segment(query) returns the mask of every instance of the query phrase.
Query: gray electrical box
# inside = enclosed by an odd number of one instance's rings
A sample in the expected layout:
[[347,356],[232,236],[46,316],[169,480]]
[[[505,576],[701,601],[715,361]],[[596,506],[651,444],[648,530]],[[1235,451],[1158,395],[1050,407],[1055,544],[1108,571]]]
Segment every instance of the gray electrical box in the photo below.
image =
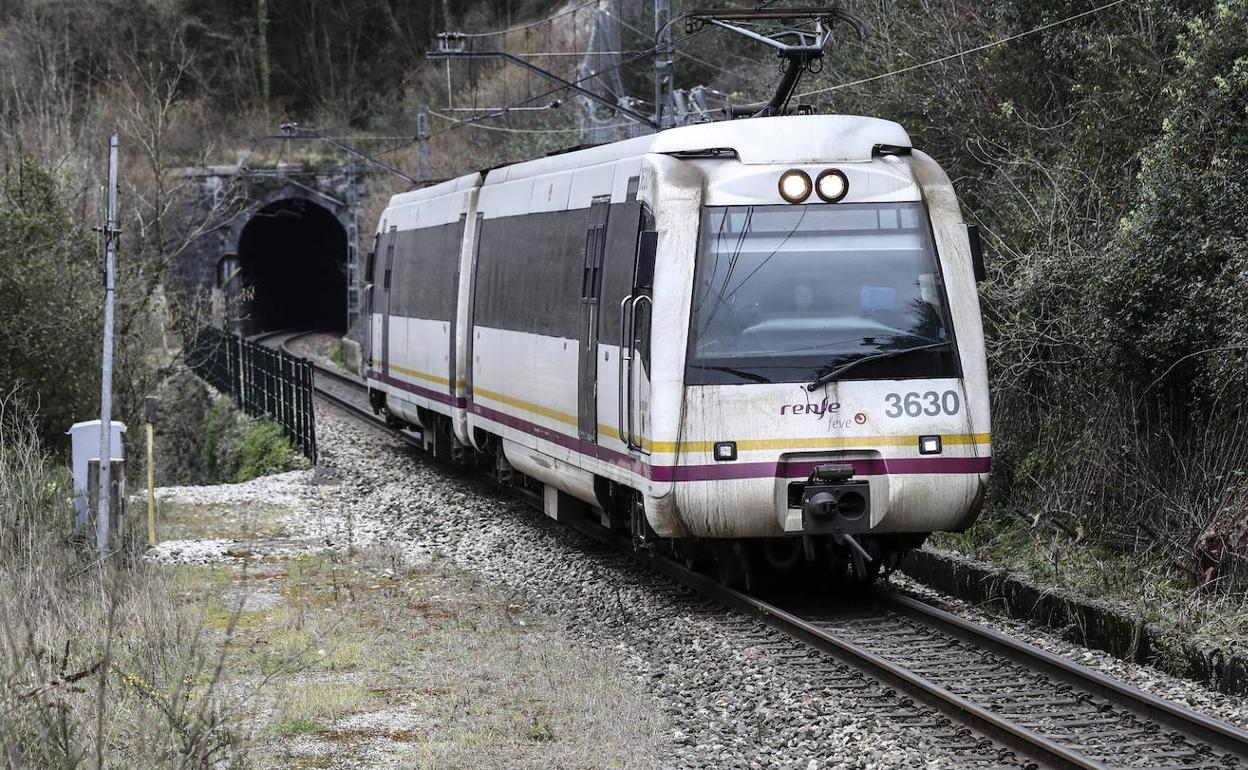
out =
[[[100,429],[101,421],[97,420],[75,423],[67,433],[71,436],[72,450],[72,460],[75,518],[75,529],[86,525],[91,492],[89,468],[92,461],[98,460],[100,445]],[[125,423],[113,420],[111,438],[111,460],[124,460],[122,435],[126,430]]]

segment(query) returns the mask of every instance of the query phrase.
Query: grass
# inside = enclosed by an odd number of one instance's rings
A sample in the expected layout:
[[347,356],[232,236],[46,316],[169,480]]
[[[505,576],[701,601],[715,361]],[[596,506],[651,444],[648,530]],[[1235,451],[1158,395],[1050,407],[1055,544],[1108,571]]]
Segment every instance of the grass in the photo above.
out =
[[344,371],[353,374],[357,374],[353,370],[349,368],[345,360],[341,343],[340,343],[333,348],[330,357],[331,362],[338,368]]
[[296,718],[282,720],[274,727],[274,731],[278,736],[287,737],[322,732],[326,728],[321,724],[311,720]]
[[308,466],[306,460],[276,422],[264,417],[255,418],[238,411],[229,399],[223,397],[217,399],[209,409],[204,421],[205,464],[209,480],[215,482],[242,482],[264,475]]
[[[351,557],[327,552],[265,560],[242,566],[195,567],[179,583],[201,588],[193,600],[207,608],[214,627],[235,617],[225,678],[230,688],[243,689],[266,680],[271,694],[254,714],[263,737],[261,767],[323,767],[356,751],[382,752],[406,767],[508,766],[649,767],[657,761],[662,723],[658,709],[592,651],[578,649],[534,619],[520,617],[514,604],[494,594],[474,577],[440,564],[407,570],[394,552],[364,550]],[[237,603],[220,597],[249,591],[269,597],[269,607],[229,615]]]
[[962,533],[939,533],[931,539],[932,546],[952,550],[1019,573],[1043,584],[1064,588],[1095,599],[1113,603],[1167,629],[1183,635],[1199,635],[1225,647],[1248,638],[1248,597],[1233,591],[1201,587],[1194,576],[1173,566],[1163,555],[1146,551],[1127,555],[1093,543],[1075,544],[1067,534],[1031,528],[1019,518],[997,514],[984,515],[970,530]]
[[285,537],[289,534],[284,522],[291,514],[290,510],[281,506],[247,507],[226,503],[200,503],[192,504],[161,500],[159,510],[159,534],[162,540],[215,538],[228,539],[277,539]]

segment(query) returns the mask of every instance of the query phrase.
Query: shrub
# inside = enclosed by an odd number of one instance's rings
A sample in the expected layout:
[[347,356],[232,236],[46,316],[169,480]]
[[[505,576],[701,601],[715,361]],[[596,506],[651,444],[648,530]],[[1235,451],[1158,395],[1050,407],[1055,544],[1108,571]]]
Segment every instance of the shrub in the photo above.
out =
[[204,420],[205,464],[209,481],[213,483],[246,481],[264,475],[295,469],[306,465],[302,456],[286,436],[280,425],[267,418],[256,419],[239,412],[227,398],[218,398],[211,406]]
[[100,285],[99,260],[88,232],[78,225],[62,198],[56,181],[49,170],[24,156],[4,169],[0,182],[0,389],[20,385],[28,392],[39,395],[39,411],[35,418],[43,436],[62,434],[74,422],[99,410],[99,370],[102,292],[87,290]]
[[287,470],[297,467],[299,456],[292,444],[278,424],[266,419],[253,422],[246,431],[239,455],[239,465],[236,477],[237,481],[245,481],[260,476]]
[[72,513],[66,472],[51,462],[39,439],[35,418],[11,396],[0,400],[0,616],[4,620],[0,640],[0,765],[7,767],[241,767],[246,759],[246,726],[225,705],[216,688],[223,649],[205,631],[203,618],[185,606],[169,581],[170,575],[137,562],[128,566],[120,559],[99,557],[74,546],[67,532]]

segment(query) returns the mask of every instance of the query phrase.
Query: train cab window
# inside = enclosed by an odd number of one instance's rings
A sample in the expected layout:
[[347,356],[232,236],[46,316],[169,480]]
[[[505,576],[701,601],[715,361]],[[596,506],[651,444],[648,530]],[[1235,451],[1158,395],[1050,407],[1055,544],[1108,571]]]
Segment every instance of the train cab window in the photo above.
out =
[[939,345],[953,340],[943,285],[925,209],[920,202],[904,203],[708,207],[703,212],[694,290],[687,377],[687,384],[808,381],[858,358],[892,350],[924,347],[912,353],[866,361],[845,373],[844,379],[887,379],[958,376],[959,368],[954,345]]

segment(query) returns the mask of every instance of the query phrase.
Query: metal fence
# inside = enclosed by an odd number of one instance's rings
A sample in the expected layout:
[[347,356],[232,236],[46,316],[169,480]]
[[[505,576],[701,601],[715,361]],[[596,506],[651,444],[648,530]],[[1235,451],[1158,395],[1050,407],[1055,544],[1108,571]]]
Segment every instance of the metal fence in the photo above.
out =
[[238,336],[212,328],[204,328],[197,332],[186,347],[186,361],[193,372],[223,393],[228,394],[242,410],[254,416],[265,415],[280,425],[311,462],[316,463],[317,453],[314,409],[313,366],[308,359],[296,357],[282,351],[247,341]]

